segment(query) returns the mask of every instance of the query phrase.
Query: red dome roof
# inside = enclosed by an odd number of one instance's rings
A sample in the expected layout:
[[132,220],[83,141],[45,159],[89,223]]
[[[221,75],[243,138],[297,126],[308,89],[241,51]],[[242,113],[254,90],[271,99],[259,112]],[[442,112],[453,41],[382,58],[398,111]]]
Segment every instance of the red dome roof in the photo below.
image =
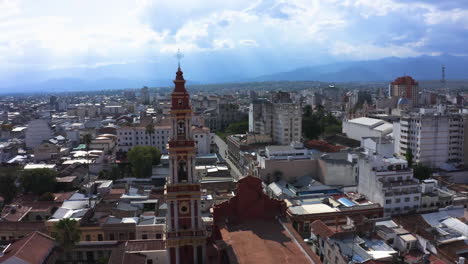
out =
[[390,84],[394,85],[418,85],[418,81],[417,83],[411,76],[401,76],[403,77],[399,77],[396,79]]

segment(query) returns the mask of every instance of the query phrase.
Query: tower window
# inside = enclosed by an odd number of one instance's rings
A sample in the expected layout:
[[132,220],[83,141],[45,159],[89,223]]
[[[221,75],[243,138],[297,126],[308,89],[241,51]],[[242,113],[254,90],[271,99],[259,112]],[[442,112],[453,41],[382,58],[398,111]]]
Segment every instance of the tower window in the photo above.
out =
[[186,162],[184,161],[180,161],[178,165],[178,177],[179,181],[186,181],[188,180],[187,169]]

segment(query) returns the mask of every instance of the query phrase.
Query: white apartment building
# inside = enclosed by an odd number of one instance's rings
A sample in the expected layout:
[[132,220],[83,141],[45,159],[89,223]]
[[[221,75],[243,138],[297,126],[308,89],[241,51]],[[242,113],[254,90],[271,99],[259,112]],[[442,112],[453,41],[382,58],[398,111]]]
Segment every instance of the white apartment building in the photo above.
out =
[[44,140],[49,140],[52,136],[52,130],[49,124],[46,120],[38,119],[34,119],[36,120],[31,120],[28,124],[26,132],[25,139],[26,147],[30,149],[32,149],[40,145]]
[[249,132],[257,134],[264,134],[272,136],[273,141],[280,145],[287,145],[295,141],[302,141],[302,110],[300,105],[292,103],[272,103],[271,101],[264,99],[256,100],[250,105],[249,114]]
[[413,178],[413,170],[407,166],[407,162],[405,160],[393,157],[384,157],[380,155],[364,155],[358,160],[359,168],[359,173],[358,192],[364,195],[373,202],[381,204],[384,209],[385,216],[407,213],[419,210],[421,195],[419,181]]
[[467,116],[457,113],[448,113],[442,106],[437,109],[421,109],[416,113],[410,113],[402,117],[399,121],[394,123],[395,131],[394,135],[395,139],[395,152],[403,158],[408,150],[411,149],[416,163],[422,163],[433,168],[437,168],[446,163],[450,163],[456,165],[463,163],[464,157],[464,153],[468,147],[465,143]]
[[[171,131],[171,126],[167,125],[154,125],[154,133],[150,134],[146,132],[146,127],[140,126],[125,126],[117,129],[118,145],[118,150],[124,152],[128,152],[132,147],[140,145],[143,146],[153,146],[159,149],[162,154],[167,154],[167,144]],[[206,154],[210,153],[211,141],[211,134],[209,129],[205,127],[198,127],[192,126],[193,136],[197,150],[197,154]]]

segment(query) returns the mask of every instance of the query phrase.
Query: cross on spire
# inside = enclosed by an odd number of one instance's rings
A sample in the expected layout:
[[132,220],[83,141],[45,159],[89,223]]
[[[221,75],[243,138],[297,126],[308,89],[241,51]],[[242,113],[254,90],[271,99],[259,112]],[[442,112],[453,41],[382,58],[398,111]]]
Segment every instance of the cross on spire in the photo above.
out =
[[176,57],[178,61],[178,67],[180,70],[180,63],[181,59],[185,56],[180,52],[180,50],[179,48],[176,54]]

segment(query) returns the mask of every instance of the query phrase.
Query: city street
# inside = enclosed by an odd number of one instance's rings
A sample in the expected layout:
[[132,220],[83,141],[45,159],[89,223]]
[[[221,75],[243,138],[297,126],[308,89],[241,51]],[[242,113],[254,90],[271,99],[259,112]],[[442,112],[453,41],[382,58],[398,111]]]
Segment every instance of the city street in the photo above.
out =
[[227,145],[219,136],[215,135],[214,138],[214,140],[216,144],[218,147],[219,154],[228,164],[230,168],[231,174],[234,179],[238,180],[243,177],[242,176],[238,169],[227,156],[226,154],[227,150]]

